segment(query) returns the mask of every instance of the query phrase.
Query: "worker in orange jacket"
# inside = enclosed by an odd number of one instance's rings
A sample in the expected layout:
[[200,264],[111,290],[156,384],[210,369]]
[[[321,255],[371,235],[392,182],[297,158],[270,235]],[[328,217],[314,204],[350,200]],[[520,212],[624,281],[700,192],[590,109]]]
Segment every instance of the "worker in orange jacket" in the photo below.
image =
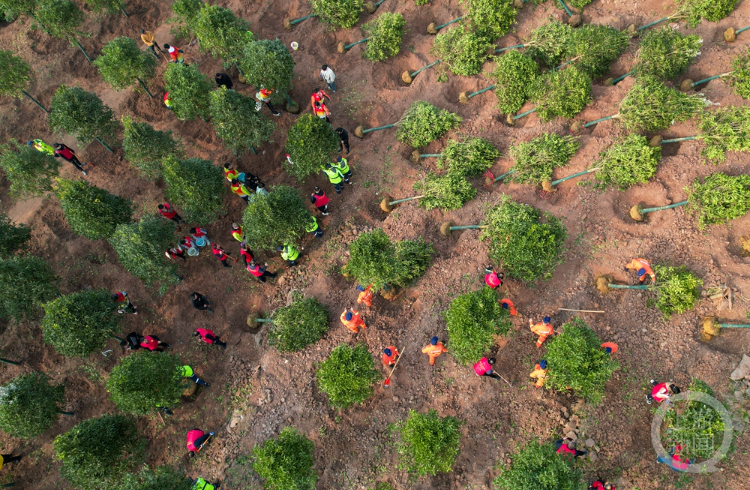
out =
[[636,270],[640,283],[644,285],[645,281],[646,275],[650,276],[652,283],[655,283],[655,274],[649,262],[642,258],[635,258],[625,266],[625,270]]
[[517,311],[513,303],[510,299],[505,298],[501,300],[500,299],[501,307],[505,309],[509,309],[510,313],[510,315],[515,316],[517,315]]
[[361,286],[357,286],[357,290],[360,291],[357,301],[358,304],[364,303],[366,306],[371,307],[372,305],[372,298],[374,293],[371,289],[373,285],[368,285],[367,288]]
[[342,323],[349,329],[354,333],[358,333],[359,326],[360,327],[366,330],[367,326],[363,319],[359,316],[358,312],[350,308],[346,308],[340,317]]
[[606,342],[601,344],[601,347],[605,349],[606,353],[611,354],[615,354],[618,350],[618,345],[612,342]]
[[540,360],[535,366],[534,371],[530,372],[530,377],[537,379],[535,384],[536,388],[542,387],[546,380],[547,376],[547,364],[546,360]]
[[428,354],[430,362],[430,365],[434,365],[436,358],[440,356],[444,352],[448,352],[443,343],[438,341],[438,336],[433,336],[430,341],[430,343],[422,349],[422,352]]
[[532,319],[529,320],[530,326],[530,330],[535,334],[539,336],[537,340],[536,345],[539,349],[548,336],[553,335],[554,331],[552,325],[550,324],[551,318],[545,315],[541,323],[534,324]]
[[393,367],[399,355],[398,349],[394,346],[387,346],[384,350],[382,357],[383,364],[387,367]]

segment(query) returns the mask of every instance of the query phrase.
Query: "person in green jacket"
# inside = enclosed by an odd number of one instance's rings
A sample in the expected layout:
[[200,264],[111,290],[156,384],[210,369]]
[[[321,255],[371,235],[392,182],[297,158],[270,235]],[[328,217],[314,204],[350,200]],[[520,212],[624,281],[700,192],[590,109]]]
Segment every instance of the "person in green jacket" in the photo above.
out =
[[332,164],[333,167],[337,169],[342,176],[344,181],[345,182],[353,186],[353,182],[350,179],[352,172],[348,164],[348,160],[342,156],[338,156],[335,163]]
[[310,216],[310,220],[306,226],[306,230],[308,233],[312,233],[315,237],[319,238],[323,236],[323,232],[318,224],[316,219],[314,216]]
[[55,152],[53,147],[45,143],[40,139],[35,139],[32,141],[27,141],[27,146],[34,148],[43,153],[50,156],[54,156]]
[[[281,257],[288,262],[291,267],[297,265],[296,259],[300,256],[300,251],[295,246],[285,242],[283,246],[277,246],[277,251],[281,252]],[[303,249],[305,247],[300,247]]]
[[197,384],[201,386],[210,387],[209,383],[201,379],[197,376],[192,368],[188,365],[184,365],[180,367],[179,366],[178,370],[181,376],[189,378]]
[[198,479],[193,480],[193,485],[192,490],[214,490],[216,489],[215,485],[213,485],[209,483],[204,479],[200,477],[196,478]]
[[321,166],[321,168],[326,175],[328,176],[330,183],[334,185],[335,191],[336,193],[340,194],[344,187],[342,181],[343,183],[343,176],[338,169],[329,163],[325,166]]

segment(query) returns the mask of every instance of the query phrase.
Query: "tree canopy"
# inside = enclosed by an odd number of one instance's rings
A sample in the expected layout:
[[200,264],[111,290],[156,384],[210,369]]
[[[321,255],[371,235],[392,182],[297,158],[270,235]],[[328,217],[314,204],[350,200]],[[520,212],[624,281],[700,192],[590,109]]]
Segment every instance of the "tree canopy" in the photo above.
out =
[[202,0],[174,0],[171,5],[171,10],[175,15],[170,20],[174,27],[172,29],[175,35],[180,38],[187,40],[191,39],[194,35],[194,31],[198,16],[204,3]]
[[32,71],[30,65],[24,61],[21,57],[15,55],[10,51],[4,50],[0,50],[0,65],[3,69],[0,73],[0,95],[2,95],[19,98],[23,96],[23,92],[27,89],[31,81]]
[[191,120],[200,117],[206,118],[209,114],[210,102],[210,93],[214,85],[207,76],[200,72],[196,65],[187,65],[180,63],[170,63],[164,75],[165,79],[165,90],[169,93],[169,97],[173,104],[172,108],[177,118],[185,120]]
[[150,180],[156,180],[163,176],[161,163],[163,159],[172,156],[182,159],[183,153],[183,148],[181,143],[173,137],[172,131],[157,131],[149,123],[133,121],[129,116],[123,116],[122,121],[124,132],[123,148],[126,158],[140,173],[144,177]]
[[164,255],[166,250],[175,243],[174,223],[159,216],[151,215],[146,215],[138,222],[120,225],[110,239],[110,243],[117,254],[119,261],[123,267],[150,287],[157,283],[161,283],[165,286],[172,283],[176,280],[175,273],[178,266],[166,260]]
[[133,207],[130,200],[112,194],[83,180],[58,179],[56,193],[67,221],[73,231],[92,240],[107,239],[113,235],[118,225],[129,223],[133,212]]
[[541,444],[537,441],[531,441],[514,454],[510,465],[501,466],[500,473],[493,481],[495,490],[526,490],[532,488],[538,490],[580,490],[585,487],[582,471],[574,466],[570,458],[566,459],[562,457],[551,443]]
[[458,296],[451,301],[450,309],[445,312],[451,354],[458,363],[466,365],[475,363],[488,353],[493,344],[495,336],[508,334],[511,327],[508,310],[501,307],[496,292],[486,286],[481,289]]
[[514,183],[525,183],[537,185],[543,181],[552,179],[553,173],[557,168],[567,165],[580,146],[578,139],[570,135],[562,136],[546,133],[527,142],[521,142],[514,145],[510,148],[510,155],[516,163],[512,168],[514,172],[511,177]]
[[445,210],[451,210],[460,209],[467,202],[471,200],[476,196],[477,190],[467,181],[465,177],[456,173],[449,173],[445,175],[439,175],[429,171],[424,178],[414,183],[413,186],[414,191],[424,196],[419,201],[419,206],[428,210],[438,208]]
[[655,175],[661,155],[661,147],[652,147],[645,137],[636,134],[632,134],[624,137],[615,142],[611,147],[600,153],[599,159],[592,165],[601,169],[594,175],[598,181],[597,187],[605,188],[610,186],[623,190],[637,184],[645,184]]
[[404,29],[406,22],[400,13],[385,12],[372,21],[364,25],[362,29],[365,33],[368,39],[365,48],[362,53],[363,58],[367,59],[374,62],[380,61],[397,56],[400,50]]
[[686,188],[688,195],[688,206],[698,217],[699,225],[702,229],[708,225],[719,224],[744,216],[750,209],[750,175],[742,174],[735,176],[731,176],[718,172],[705,178],[702,184],[698,178],[690,187]]
[[649,30],[643,35],[639,43],[639,49],[636,56],[636,62],[632,71],[636,76],[649,75],[661,80],[671,80],[684,73],[690,63],[700,52],[703,40],[697,35],[690,35],[684,36],[670,25]]
[[167,353],[144,351],[138,351],[126,357],[121,358],[120,363],[113,368],[106,385],[110,398],[117,406],[123,412],[135,415],[147,415],[160,407],[172,407],[178,404],[184,388],[181,384],[182,377],[179,371],[182,364],[177,356]]
[[185,475],[169,467],[165,466],[154,469],[146,468],[137,473],[130,473],[125,475],[119,485],[118,490],[193,490],[194,486],[192,480]]
[[431,54],[441,60],[441,66],[447,67],[453,74],[461,76],[473,76],[480,73],[483,65],[487,58],[487,53],[493,42],[473,31],[468,26],[460,25],[439,33],[435,38]]
[[300,196],[297,189],[282,184],[271,188],[268,195],[257,195],[252,199],[244,212],[243,227],[246,242],[252,250],[275,250],[276,247],[285,243],[296,243],[305,232],[305,226],[310,220],[311,215]]
[[54,298],[58,293],[55,274],[51,267],[43,258],[30,256],[0,259],[0,319],[11,319],[17,323],[37,318],[41,313],[43,305]]
[[85,19],[85,15],[77,5],[71,0],[39,0],[34,15],[34,19],[43,26],[46,32],[53,37],[67,39],[72,42],[75,42],[75,37],[89,35],[79,30]]
[[498,109],[505,114],[513,114],[519,111],[532,94],[532,88],[540,74],[538,64],[530,57],[515,50],[512,50],[495,58],[496,63],[495,68],[489,75],[495,82],[495,94],[498,99]]
[[226,67],[235,62],[240,57],[245,44],[253,39],[253,34],[249,30],[250,23],[236,16],[231,10],[220,6],[203,3],[192,24],[192,29],[199,40],[201,49],[207,51],[215,58],[222,58]]
[[55,93],[52,99],[49,121],[50,130],[60,132],[66,132],[75,136],[81,145],[85,145],[97,138],[104,140],[113,137],[118,127],[112,109],[105,105],[95,93],[85,91],[78,87],[70,88],[62,84]]
[[206,225],[215,221],[219,212],[223,209],[223,197],[226,193],[225,180],[222,170],[210,161],[197,158],[181,159],[174,156],[169,156],[163,160],[162,164],[164,180],[168,187],[165,191],[166,198],[182,209],[188,221],[196,222]]
[[253,449],[252,467],[265,482],[264,487],[268,490],[314,490],[318,476],[314,469],[314,459],[313,455],[314,443],[304,435],[292,427],[284,427],[276,438],[269,439],[261,445],[256,445]]
[[256,109],[256,101],[250,97],[245,96],[234,90],[228,90],[224,87],[220,87],[210,93],[210,106],[211,122],[216,133],[224,142],[226,146],[237,154],[241,154],[270,140],[276,125]]
[[440,156],[436,163],[439,169],[447,169],[449,173],[470,177],[476,176],[490,168],[501,154],[499,150],[489,141],[485,139],[476,137],[467,137],[462,141],[450,140],[446,146],[442,151]]
[[102,54],[93,62],[97,67],[102,78],[116,91],[130,87],[138,81],[142,82],[153,78],[158,61],[150,53],[140,50],[135,40],[129,37],[118,37],[106,44],[102,50]]
[[0,387],[0,429],[12,436],[27,439],[40,435],[50,428],[56,421],[65,403],[65,389],[63,385],[52,385],[48,376],[40,372],[34,372],[18,376]]
[[404,114],[398,124],[397,140],[415,148],[421,148],[441,137],[449,130],[457,128],[462,120],[459,116],[444,109],[440,109],[425,101],[415,101]]
[[340,139],[331,126],[323,119],[315,117],[310,114],[302,114],[288,132],[285,149],[294,164],[284,163],[284,170],[301,182],[309,176],[320,172],[322,167],[331,162],[331,154],[337,151],[340,147]]
[[329,405],[341,409],[345,409],[355,404],[360,404],[373,395],[373,384],[381,378],[381,374],[375,368],[372,356],[365,345],[360,344],[352,348],[342,343],[332,351],[328,358],[319,365],[316,374],[319,389],[328,395]]
[[350,29],[358,22],[360,13],[363,9],[363,0],[310,0],[310,4],[313,10],[319,17],[322,21],[343,29]]
[[19,142],[12,138],[9,144],[0,145],[0,165],[10,183],[10,195],[15,198],[25,199],[40,196],[45,193],[52,190],[52,180],[59,175],[60,164],[57,159],[34,148],[19,143]]
[[282,352],[292,352],[300,350],[320,340],[329,329],[329,313],[327,307],[313,297],[295,299],[289,306],[279,308],[273,313],[271,327],[269,333],[269,343]]
[[0,214],[0,258],[8,258],[13,256],[18,252],[24,250],[27,242],[31,239],[31,229],[23,224],[15,224],[11,222],[9,218],[5,215]]
[[263,87],[274,90],[274,94],[287,94],[291,89],[294,75],[295,61],[284,43],[280,39],[270,40],[263,39],[246,43],[239,61],[240,68],[244,71],[244,75],[246,82],[258,88]]
[[400,440],[397,444],[397,449],[399,454],[400,468],[417,477],[451,472],[460,451],[461,434],[460,429],[462,422],[453,416],[440,417],[435,409],[431,409],[427,413],[422,414],[410,409],[407,419],[399,425]]

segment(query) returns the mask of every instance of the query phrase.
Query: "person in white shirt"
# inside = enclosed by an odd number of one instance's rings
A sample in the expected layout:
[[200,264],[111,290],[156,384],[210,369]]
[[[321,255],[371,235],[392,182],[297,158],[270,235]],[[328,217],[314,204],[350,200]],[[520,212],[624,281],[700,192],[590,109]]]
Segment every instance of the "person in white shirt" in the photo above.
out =
[[324,64],[321,68],[320,77],[324,79],[328,86],[330,90],[334,93],[336,93],[336,89],[335,80],[336,77],[333,71],[328,65]]

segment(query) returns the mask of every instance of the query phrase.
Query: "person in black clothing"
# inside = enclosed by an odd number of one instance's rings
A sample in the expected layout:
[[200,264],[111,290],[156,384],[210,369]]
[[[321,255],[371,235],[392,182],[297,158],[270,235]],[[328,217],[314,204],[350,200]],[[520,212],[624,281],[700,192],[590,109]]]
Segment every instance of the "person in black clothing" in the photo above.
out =
[[218,87],[223,86],[228,90],[231,90],[233,87],[233,83],[229,76],[225,73],[217,73],[215,76],[215,81]]
[[340,127],[335,129],[335,132],[339,135],[340,139],[341,149],[337,152],[341,153],[345,148],[347,156],[350,151],[348,132],[344,129]]
[[0,457],[1,458],[0,465],[1,466],[8,463],[20,461],[21,460],[23,456],[13,456],[10,454],[2,454]]
[[57,158],[61,157],[67,161],[73,164],[83,175],[87,175],[87,172],[83,170],[82,166],[83,164],[79,161],[74,152],[71,148],[63,144],[59,143],[53,143],[54,153],[54,157]]
[[245,185],[250,189],[255,190],[261,182],[260,178],[251,173],[247,172],[245,172]]
[[193,292],[191,296],[192,305],[197,309],[210,311],[208,312],[213,313],[215,312],[209,307],[210,303],[207,297],[196,292]]
[[140,345],[144,338],[135,332],[131,332],[126,336],[126,340],[120,342],[120,345],[124,347],[128,350],[137,350],[141,347]]

